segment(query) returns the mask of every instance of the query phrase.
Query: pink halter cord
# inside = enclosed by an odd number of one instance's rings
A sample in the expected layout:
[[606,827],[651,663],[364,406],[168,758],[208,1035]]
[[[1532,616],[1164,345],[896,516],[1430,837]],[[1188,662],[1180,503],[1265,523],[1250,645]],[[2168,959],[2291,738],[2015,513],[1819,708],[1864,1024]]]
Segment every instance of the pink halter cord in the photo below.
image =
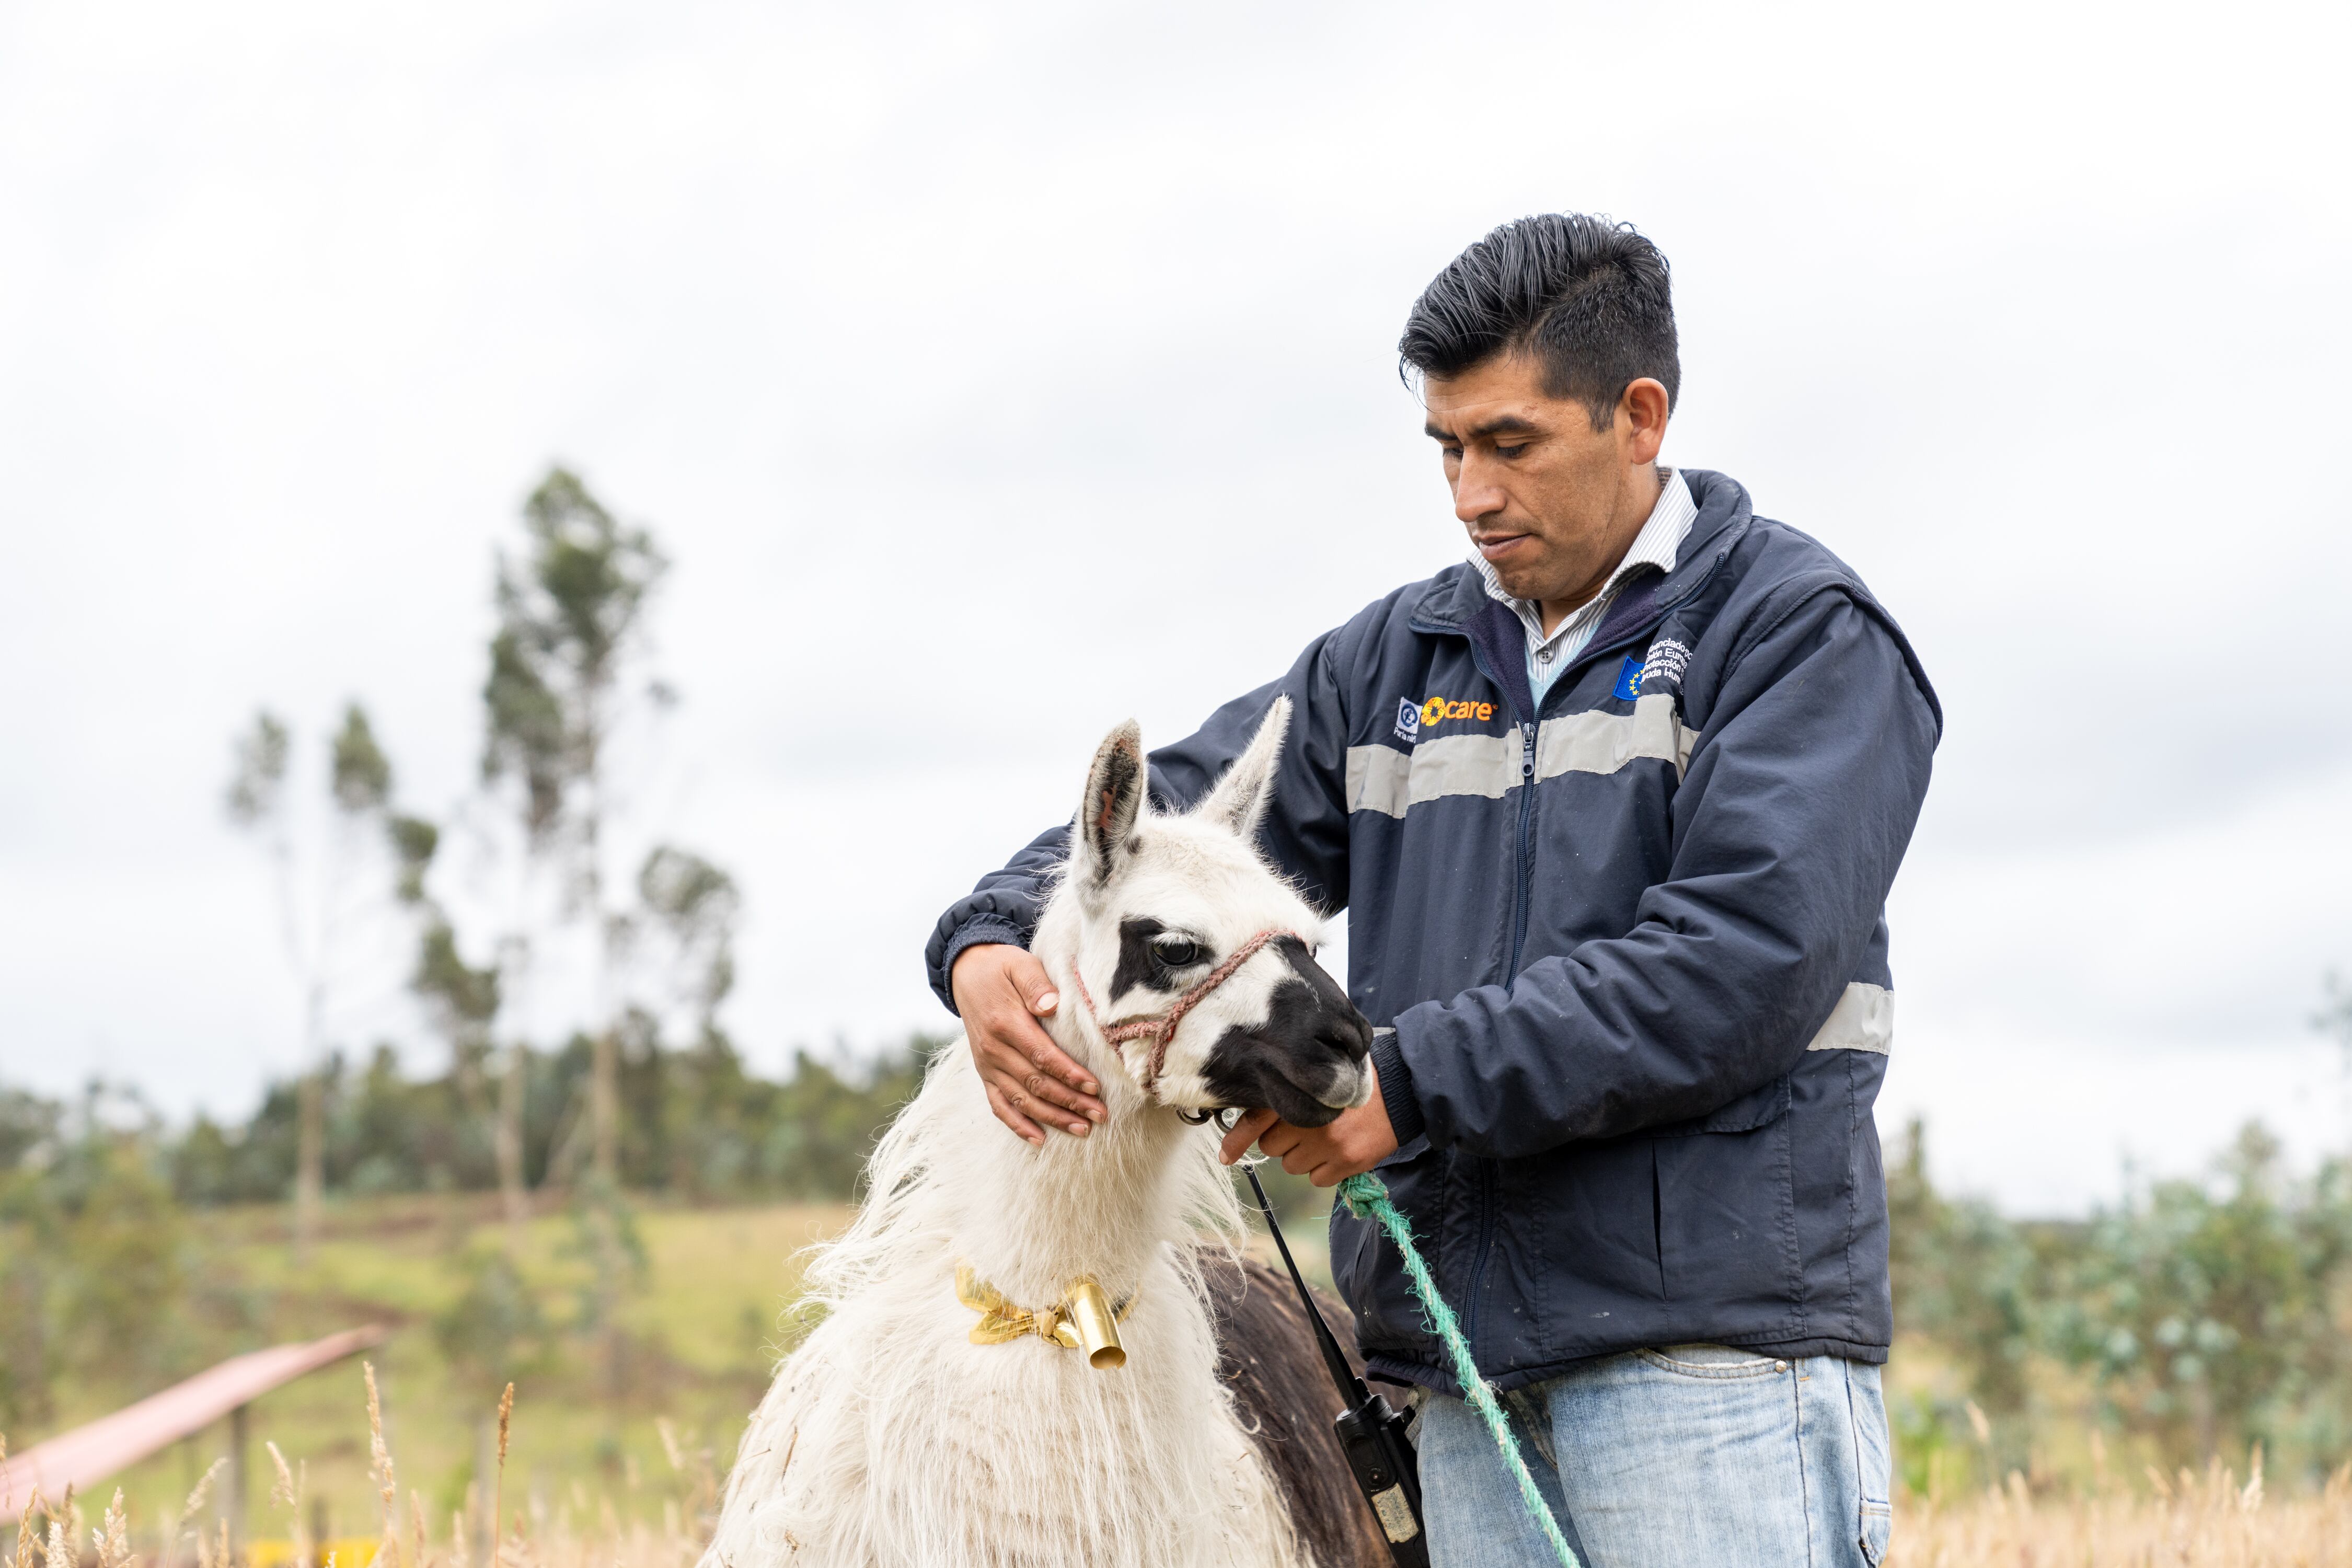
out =
[[1073,963],[1072,978],[1089,1016],[1108,1043],[1117,1047],[1130,1039],[1150,1037],[1153,1043],[1143,1087],[1154,1098],[1169,1046],[1179,1025],[1189,1012],[1227,980],[1270,942],[1281,936],[1297,936],[1296,931],[1272,927],[1251,937],[1163,1013],[1138,1016],[1105,1025],[1086,985],[1080,967]]

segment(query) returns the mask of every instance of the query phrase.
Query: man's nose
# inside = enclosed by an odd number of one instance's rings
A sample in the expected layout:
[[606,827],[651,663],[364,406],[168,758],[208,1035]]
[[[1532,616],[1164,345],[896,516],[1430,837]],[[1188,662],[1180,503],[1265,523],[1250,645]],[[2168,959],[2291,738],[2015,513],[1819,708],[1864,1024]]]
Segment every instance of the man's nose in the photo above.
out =
[[1455,482],[1454,495],[1457,518],[1465,524],[1474,524],[1502,510],[1507,500],[1503,490],[1485,471],[1486,466],[1465,458]]

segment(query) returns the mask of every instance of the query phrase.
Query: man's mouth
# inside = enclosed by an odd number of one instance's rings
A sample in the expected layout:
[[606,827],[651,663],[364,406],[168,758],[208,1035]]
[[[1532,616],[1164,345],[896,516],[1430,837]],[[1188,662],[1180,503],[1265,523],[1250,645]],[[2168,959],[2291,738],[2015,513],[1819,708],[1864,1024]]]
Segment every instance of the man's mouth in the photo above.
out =
[[1497,562],[1507,557],[1516,547],[1528,542],[1531,536],[1522,533],[1475,535],[1474,542],[1483,558],[1491,563]]

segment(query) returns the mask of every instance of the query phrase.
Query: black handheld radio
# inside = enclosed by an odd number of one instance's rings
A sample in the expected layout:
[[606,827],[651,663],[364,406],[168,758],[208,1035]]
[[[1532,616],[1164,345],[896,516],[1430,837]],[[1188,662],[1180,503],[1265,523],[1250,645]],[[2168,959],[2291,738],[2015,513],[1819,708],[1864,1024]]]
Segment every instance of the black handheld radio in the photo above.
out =
[[1410,1420],[1354,1374],[1299,1273],[1255,1170],[1243,1166],[1312,1328],[1343,1406],[1333,1424],[1349,1466],[1383,1532],[1394,1561],[1402,1568],[1426,1568],[1429,1560],[1422,1525],[1422,1504],[1416,1454],[1405,1429]]

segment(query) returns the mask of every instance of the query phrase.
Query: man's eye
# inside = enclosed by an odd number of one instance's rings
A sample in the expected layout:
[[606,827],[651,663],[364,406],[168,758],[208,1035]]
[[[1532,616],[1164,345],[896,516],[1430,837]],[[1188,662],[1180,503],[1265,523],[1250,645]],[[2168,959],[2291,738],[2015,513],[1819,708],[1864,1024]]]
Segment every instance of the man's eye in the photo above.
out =
[[1499,445],[1495,447],[1496,455],[1506,459],[1515,459],[1526,450],[1525,443],[1519,445],[1505,446]]
[[1204,957],[1200,944],[1185,938],[1164,938],[1153,942],[1154,956],[1169,969],[1182,969],[1197,963]]

